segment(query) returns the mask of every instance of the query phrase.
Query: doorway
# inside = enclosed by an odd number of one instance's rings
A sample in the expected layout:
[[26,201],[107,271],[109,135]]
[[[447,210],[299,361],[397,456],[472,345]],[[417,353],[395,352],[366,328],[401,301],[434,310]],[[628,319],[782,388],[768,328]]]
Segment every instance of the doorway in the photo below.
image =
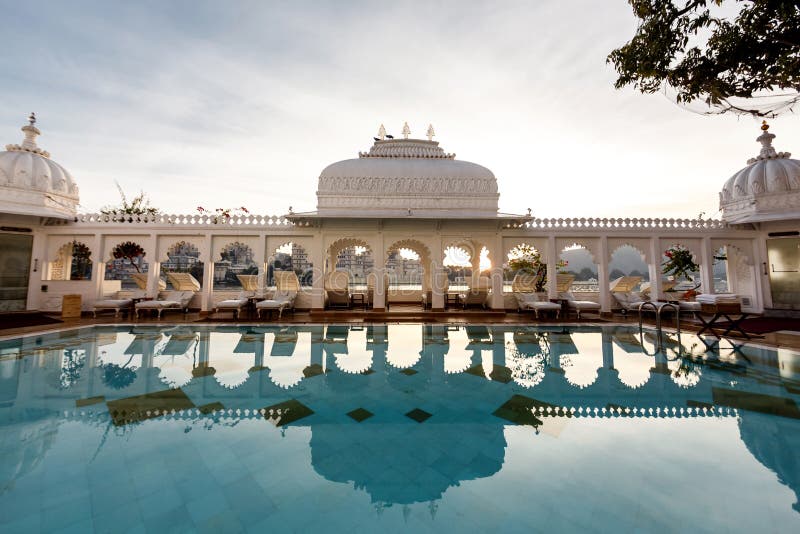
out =
[[24,311],[27,306],[27,299],[33,236],[27,235],[0,233],[0,276],[0,312],[13,311]]
[[795,310],[800,308],[800,238],[767,239],[768,267],[773,308]]

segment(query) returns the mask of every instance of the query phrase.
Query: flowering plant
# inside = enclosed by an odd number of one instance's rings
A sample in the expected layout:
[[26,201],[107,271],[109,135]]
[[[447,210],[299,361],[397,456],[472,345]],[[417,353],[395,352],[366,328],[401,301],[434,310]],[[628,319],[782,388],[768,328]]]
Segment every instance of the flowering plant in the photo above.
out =
[[[216,224],[221,220],[228,221],[234,213],[249,214],[249,210],[245,207],[241,207],[237,208],[216,208],[213,213],[215,214],[213,222]],[[196,208],[198,212],[203,215],[212,213],[211,210],[204,209],[201,205]]]
[[140,271],[137,259],[146,255],[143,248],[135,242],[127,241],[128,242],[121,243],[114,247],[112,251],[112,257],[115,259],[126,259],[133,265],[137,272],[141,272]]
[[699,271],[699,267],[694,261],[691,251],[682,246],[678,245],[666,250],[664,254],[667,259],[662,264],[662,273],[676,277],[683,276],[689,280],[694,281],[692,274]]

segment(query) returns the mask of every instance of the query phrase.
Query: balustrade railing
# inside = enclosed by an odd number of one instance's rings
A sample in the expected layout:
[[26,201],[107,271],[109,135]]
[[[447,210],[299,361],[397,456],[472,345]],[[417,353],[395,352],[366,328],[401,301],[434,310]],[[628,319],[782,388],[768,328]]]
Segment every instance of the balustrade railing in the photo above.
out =
[[506,227],[542,230],[577,229],[601,229],[605,230],[622,229],[641,229],[648,230],[671,229],[684,229],[688,230],[697,229],[719,229],[726,228],[727,224],[721,220],[713,219],[652,218],[536,218],[522,222],[511,223]]
[[213,214],[158,214],[154,215],[148,214],[129,214],[121,212],[110,212],[106,213],[98,213],[78,214],[73,221],[79,224],[106,224],[111,225],[118,224],[123,225],[128,224],[198,226],[211,226],[234,227],[239,226],[284,227],[304,226],[310,223],[294,222],[283,216],[278,216],[247,214],[234,214],[229,216]]

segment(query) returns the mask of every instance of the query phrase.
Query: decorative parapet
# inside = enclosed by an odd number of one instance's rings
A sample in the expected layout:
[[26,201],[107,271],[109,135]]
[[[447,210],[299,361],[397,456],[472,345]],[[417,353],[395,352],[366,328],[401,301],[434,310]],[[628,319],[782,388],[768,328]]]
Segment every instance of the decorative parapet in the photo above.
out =
[[729,227],[724,221],[713,219],[637,218],[535,218],[525,221],[518,221],[511,222],[504,227],[509,228],[519,228],[539,230],[576,229],[583,230],[631,229],[652,230],[696,230],[723,229]]
[[[187,215],[171,214],[129,214],[117,212],[101,213],[78,214],[72,221],[77,224],[98,225],[129,225],[133,224],[159,226],[212,226],[233,227],[246,226],[253,227],[288,228],[302,226],[310,226],[309,222],[296,221],[292,222],[284,216],[278,216],[247,214],[226,216],[210,214],[191,214]],[[51,221],[51,225],[67,223],[60,221]]]

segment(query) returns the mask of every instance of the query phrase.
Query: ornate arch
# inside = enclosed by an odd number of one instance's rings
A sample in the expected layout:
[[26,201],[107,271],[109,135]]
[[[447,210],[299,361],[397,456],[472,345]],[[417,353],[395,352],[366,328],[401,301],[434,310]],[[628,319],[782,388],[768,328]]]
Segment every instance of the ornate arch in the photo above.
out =
[[502,259],[504,264],[508,259],[508,257],[511,252],[521,246],[530,246],[541,255],[542,259],[545,260],[546,254],[545,246],[547,241],[533,238],[514,238],[507,238],[503,240],[503,254]]
[[556,260],[558,260],[561,254],[568,248],[576,246],[582,248],[588,252],[593,263],[597,264],[596,254],[594,248],[595,243],[591,241],[585,241],[569,238],[556,239],[556,252],[557,256]]
[[430,248],[422,242],[416,239],[402,239],[397,241],[396,241],[389,246],[386,251],[387,256],[403,248],[411,250],[420,255],[420,261],[424,266],[430,264],[431,255]]
[[205,261],[201,259],[202,255],[202,245],[199,239],[192,236],[161,236],[159,239],[158,254],[157,258],[160,264],[170,261],[169,253],[179,246],[185,246],[192,247],[197,253],[198,261]]
[[348,237],[340,238],[332,242],[327,248],[327,253],[329,257],[334,258],[343,250],[350,247],[361,246],[372,252],[373,248],[369,242],[362,238]]
[[152,252],[145,243],[147,243],[148,237],[140,235],[110,235],[105,238],[104,256],[106,263],[114,261],[113,252],[117,246],[124,243],[131,242],[138,244],[144,251],[145,263],[148,263],[152,256]]
[[640,255],[643,261],[648,265],[652,263],[652,260],[650,251],[649,240],[645,239],[627,238],[608,238],[607,243],[607,250],[608,256],[607,261],[611,261],[613,255],[616,251],[625,246],[628,246],[636,250]]

